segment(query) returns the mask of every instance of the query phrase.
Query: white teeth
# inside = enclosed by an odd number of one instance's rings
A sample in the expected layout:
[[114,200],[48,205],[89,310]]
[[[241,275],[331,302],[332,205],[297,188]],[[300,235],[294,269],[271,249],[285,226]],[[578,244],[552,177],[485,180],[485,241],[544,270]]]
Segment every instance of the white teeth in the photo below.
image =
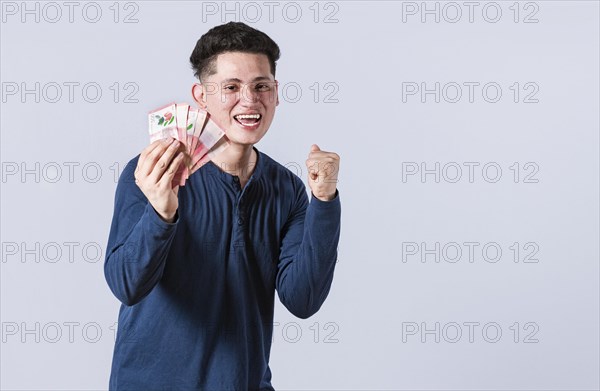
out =
[[260,118],[260,114],[241,114],[243,115],[238,115],[234,117],[237,119],[258,119]]

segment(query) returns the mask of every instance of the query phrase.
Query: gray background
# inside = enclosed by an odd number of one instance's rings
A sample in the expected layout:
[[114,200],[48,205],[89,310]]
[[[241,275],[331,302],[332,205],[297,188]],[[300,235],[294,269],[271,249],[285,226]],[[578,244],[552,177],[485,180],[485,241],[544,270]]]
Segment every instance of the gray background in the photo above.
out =
[[[210,28],[227,20],[241,20],[266,32],[282,47],[276,79],[288,85],[269,132],[256,147],[296,171],[306,183],[305,160],[312,143],[341,155],[339,187],[343,211],[339,259],[331,292],[321,311],[308,320],[296,319],[277,302],[271,362],[274,387],[284,389],[599,389],[599,212],[598,208],[599,6],[597,1],[476,2],[471,22],[465,3],[427,2],[440,15],[422,13],[422,2],[275,2],[271,20],[265,2],[251,3],[138,1],[118,4],[77,2],[71,23],[68,8],[61,1],[58,6],[29,2],[32,14],[22,13],[22,2],[3,2],[1,28],[2,128],[1,388],[6,389],[103,389],[107,387],[119,304],[104,281],[103,265],[118,171],[148,144],[146,112],[170,101],[191,101],[190,88],[194,80],[187,61],[197,39]],[[431,89],[440,82],[439,104],[433,95],[403,95],[402,91],[414,85]],[[413,167],[433,170],[438,162],[440,178],[408,174]],[[440,254],[409,253],[413,242],[432,251],[439,242]],[[487,84],[501,87],[501,98],[493,104],[495,89],[481,90]],[[470,103],[466,82],[479,83]],[[22,95],[22,87],[33,89],[38,82],[40,91]],[[70,100],[68,82],[78,83]],[[103,94],[95,104],[94,83]],[[468,242],[477,243],[470,262]],[[463,96],[452,104],[458,84]],[[458,5],[463,16],[453,24]],[[468,164],[475,168],[469,181]],[[96,8],[103,12],[94,23]],[[463,176],[454,181],[459,166]]]

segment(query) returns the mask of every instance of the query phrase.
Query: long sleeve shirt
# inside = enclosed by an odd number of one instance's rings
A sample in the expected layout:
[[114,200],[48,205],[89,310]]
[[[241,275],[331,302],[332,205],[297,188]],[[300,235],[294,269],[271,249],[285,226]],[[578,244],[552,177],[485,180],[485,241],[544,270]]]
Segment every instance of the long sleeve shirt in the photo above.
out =
[[178,193],[179,204],[174,224],[163,221],[135,183],[134,172],[140,155],[132,159],[123,170],[117,186],[114,211],[104,265],[105,278],[112,292],[121,303],[109,385],[112,390],[272,390],[269,360],[273,329],[275,290],[284,306],[298,318],[308,318],[317,312],[329,294],[336,262],[341,220],[341,209],[338,189],[332,201],[322,201],[312,195],[309,203],[306,187],[298,176],[253,146],[257,154],[257,161],[251,177],[242,190],[238,178],[222,170],[212,162],[208,162],[192,175]]

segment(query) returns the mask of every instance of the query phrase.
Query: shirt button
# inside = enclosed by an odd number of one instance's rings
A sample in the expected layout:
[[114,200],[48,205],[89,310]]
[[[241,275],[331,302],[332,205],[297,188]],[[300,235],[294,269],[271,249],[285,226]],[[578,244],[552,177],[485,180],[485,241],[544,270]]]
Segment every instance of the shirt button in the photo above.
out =
[[240,217],[241,218],[238,218],[237,222],[240,226],[241,225],[244,223],[244,219]]
[[233,177],[234,182],[237,182],[235,183],[239,182],[239,178],[236,176]]

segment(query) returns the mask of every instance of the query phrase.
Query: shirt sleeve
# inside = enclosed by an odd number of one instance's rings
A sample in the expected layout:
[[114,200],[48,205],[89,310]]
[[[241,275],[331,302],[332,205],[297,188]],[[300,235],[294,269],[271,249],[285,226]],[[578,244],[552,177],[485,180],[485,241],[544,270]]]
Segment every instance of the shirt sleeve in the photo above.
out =
[[339,192],[336,188],[335,198],[329,201],[321,201],[311,193],[310,205],[304,184],[300,181],[301,185],[297,191],[295,206],[284,228],[276,280],[276,287],[281,302],[291,313],[300,318],[305,319],[315,314],[323,304],[329,292],[333,278],[334,270],[337,260],[337,248],[340,236],[341,218],[341,208]]
[[134,172],[139,156],[130,161],[123,171],[119,179],[115,195],[114,212],[108,241],[104,266],[104,272],[106,280],[113,294],[125,305],[130,306],[137,303],[147,296],[162,277],[168,252],[175,233],[179,218],[177,213],[174,223],[168,223],[161,219],[135,182]]

